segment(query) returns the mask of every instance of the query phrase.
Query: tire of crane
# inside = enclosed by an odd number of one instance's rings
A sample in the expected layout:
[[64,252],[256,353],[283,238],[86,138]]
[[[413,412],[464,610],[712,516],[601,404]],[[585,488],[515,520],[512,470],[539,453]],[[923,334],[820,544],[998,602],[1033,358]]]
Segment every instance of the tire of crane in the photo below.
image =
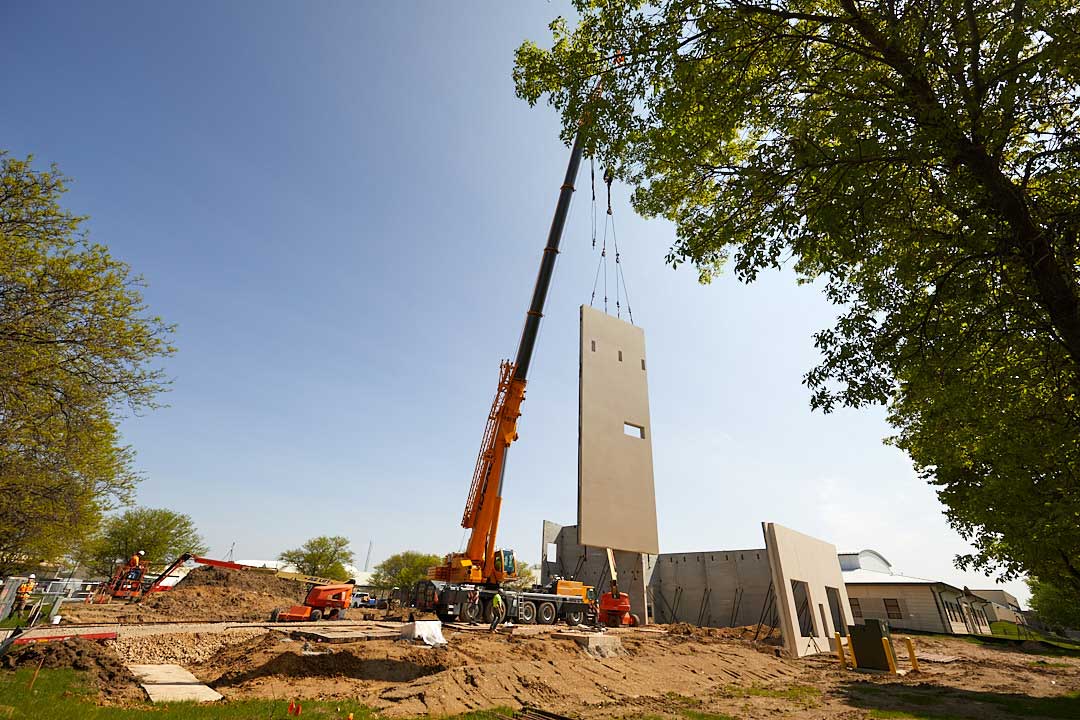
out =
[[635,614],[630,614],[630,627],[636,627],[640,626],[640,618]]
[[279,621],[279,617],[281,610],[276,608],[271,612],[269,620],[271,623],[275,623]]
[[483,614],[483,611],[479,603],[475,604],[471,603],[466,603],[461,613],[462,620],[470,623],[479,621],[479,620]]
[[569,626],[576,626],[581,624],[584,620],[584,611],[580,609],[568,611],[566,614],[566,621]]
[[537,616],[537,608],[535,603],[531,601],[524,601],[519,608],[518,621],[523,624],[532,624],[536,622]]
[[483,602],[483,619],[485,623],[491,623],[494,618],[494,612],[492,604],[490,600]]
[[309,616],[309,621],[316,622],[322,619],[322,613],[320,609],[313,609]]
[[537,613],[537,623],[544,625],[549,625],[555,622],[557,615],[556,608],[554,604],[550,602],[543,602],[538,606]]

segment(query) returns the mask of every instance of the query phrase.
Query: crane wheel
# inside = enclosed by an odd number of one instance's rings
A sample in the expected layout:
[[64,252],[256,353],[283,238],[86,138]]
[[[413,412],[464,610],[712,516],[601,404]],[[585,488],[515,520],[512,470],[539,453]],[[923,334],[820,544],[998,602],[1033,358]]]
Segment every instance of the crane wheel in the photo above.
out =
[[569,626],[576,626],[582,624],[584,617],[584,611],[580,610],[573,610],[566,613],[566,621]]
[[313,609],[309,616],[309,621],[316,622],[322,619],[322,614],[321,610],[317,609]]
[[483,611],[480,604],[466,603],[461,612],[462,620],[469,623],[478,622],[483,614]]
[[536,604],[531,601],[524,601],[519,609],[518,618],[519,622],[523,624],[532,624],[536,622],[537,610]]
[[557,615],[555,605],[550,602],[544,602],[539,605],[537,615],[538,623],[544,625],[550,625],[554,623]]
[[279,621],[279,617],[281,610],[279,609],[275,609],[271,612],[269,620],[271,623],[275,623]]

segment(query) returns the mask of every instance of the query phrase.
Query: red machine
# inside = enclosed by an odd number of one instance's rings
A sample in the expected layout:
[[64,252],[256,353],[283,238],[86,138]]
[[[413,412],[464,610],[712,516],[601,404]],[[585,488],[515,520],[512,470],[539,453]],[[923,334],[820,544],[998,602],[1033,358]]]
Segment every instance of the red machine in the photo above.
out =
[[630,612],[631,608],[629,596],[624,593],[618,593],[617,588],[613,588],[614,592],[606,592],[600,598],[598,608],[598,622],[602,625],[610,627],[618,627],[622,626],[637,627],[640,623],[639,618]]
[[270,616],[270,622],[317,621],[321,619],[340,620],[345,618],[346,610],[351,604],[351,597],[355,586],[351,583],[346,584],[324,585],[312,587],[308,593],[303,605],[295,605],[285,609],[275,609]]

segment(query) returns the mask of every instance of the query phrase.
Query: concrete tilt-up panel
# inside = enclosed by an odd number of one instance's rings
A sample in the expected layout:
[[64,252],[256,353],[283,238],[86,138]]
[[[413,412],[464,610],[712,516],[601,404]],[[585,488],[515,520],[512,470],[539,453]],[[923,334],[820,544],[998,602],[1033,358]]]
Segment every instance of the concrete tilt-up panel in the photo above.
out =
[[579,461],[578,540],[582,545],[655,555],[659,553],[652,455],[644,335],[642,329],[590,307],[581,306],[579,408]]

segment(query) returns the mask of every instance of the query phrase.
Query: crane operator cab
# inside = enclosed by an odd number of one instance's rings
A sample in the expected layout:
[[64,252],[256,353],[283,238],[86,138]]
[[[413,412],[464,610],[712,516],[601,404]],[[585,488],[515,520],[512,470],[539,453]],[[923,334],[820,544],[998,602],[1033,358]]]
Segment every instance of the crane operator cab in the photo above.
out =
[[500,550],[496,550],[494,560],[494,569],[497,578],[500,578],[500,582],[505,579],[511,579],[517,577],[514,551],[510,549],[504,549]]

